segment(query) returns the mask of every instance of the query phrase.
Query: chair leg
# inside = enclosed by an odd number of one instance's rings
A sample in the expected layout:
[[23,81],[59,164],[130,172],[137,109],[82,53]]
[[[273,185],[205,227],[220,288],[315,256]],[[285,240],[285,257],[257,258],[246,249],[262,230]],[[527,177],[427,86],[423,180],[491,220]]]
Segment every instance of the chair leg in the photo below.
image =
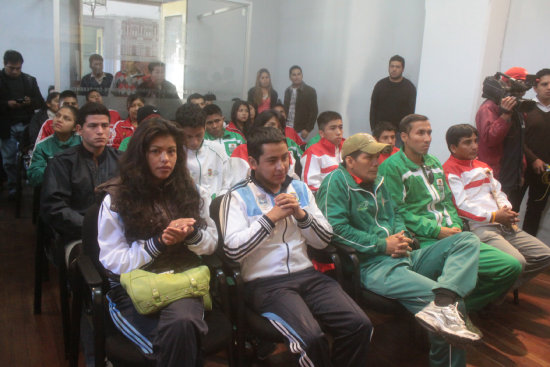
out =
[[41,306],[43,274],[45,270],[44,268],[45,260],[44,247],[43,242],[44,238],[44,224],[39,218],[37,222],[36,233],[35,263],[34,306],[34,314],[41,314]]
[[65,354],[66,359],[70,358],[69,357],[70,347],[70,321],[69,298],[69,293],[67,283],[67,271],[63,258],[63,262],[59,264],[58,272],[59,280],[59,288],[62,320],[63,334]]
[[519,291],[516,287],[513,292],[514,302],[515,305],[519,305]]
[[[80,329],[82,305],[82,296],[81,287],[83,286],[77,276],[72,276],[71,283],[73,286],[73,292],[71,316],[71,322],[70,326],[71,328],[69,360],[69,367],[78,367],[78,362],[80,342]],[[74,262],[71,266],[70,274],[75,274],[76,271]]]

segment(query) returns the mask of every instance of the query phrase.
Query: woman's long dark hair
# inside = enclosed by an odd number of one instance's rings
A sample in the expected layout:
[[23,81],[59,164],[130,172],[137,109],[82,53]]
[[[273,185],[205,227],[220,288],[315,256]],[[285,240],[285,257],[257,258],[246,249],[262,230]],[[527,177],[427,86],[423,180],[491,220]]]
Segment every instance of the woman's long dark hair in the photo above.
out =
[[[120,171],[120,182],[117,191],[115,206],[125,225],[125,235],[129,240],[146,239],[159,234],[168,225],[170,221],[179,218],[193,218],[197,220],[197,225],[203,227],[204,221],[200,216],[200,208],[203,203],[186,166],[186,155],[183,146],[183,138],[182,131],[172,122],[159,118],[151,118],[144,121],[139,125],[131,139],[127,150],[121,158],[119,167]],[[154,139],[163,136],[172,136],[176,142],[177,150],[177,158],[174,169],[171,175],[159,185],[155,183],[147,159],[147,152]]]
[[272,88],[273,90],[272,85],[270,73],[266,68],[261,68],[257,73],[256,81],[255,86],[253,98],[254,102],[259,106],[262,104],[263,100],[263,95],[260,80],[261,74],[265,73],[269,76],[270,80],[269,86],[267,87],[268,91],[268,94],[271,94]]
[[249,107],[247,102],[242,100],[237,100],[233,103],[231,111],[231,120],[235,125],[238,129],[239,127],[236,121],[237,121],[237,114],[240,107],[240,106],[244,105],[249,111],[249,115],[248,120],[244,122],[242,131],[241,132],[245,133],[245,132],[251,124],[250,113]]

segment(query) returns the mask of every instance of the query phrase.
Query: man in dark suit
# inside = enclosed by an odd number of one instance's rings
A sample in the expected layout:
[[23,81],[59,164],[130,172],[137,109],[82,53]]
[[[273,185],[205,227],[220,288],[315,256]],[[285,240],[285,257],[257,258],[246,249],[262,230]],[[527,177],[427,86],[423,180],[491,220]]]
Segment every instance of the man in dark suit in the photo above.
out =
[[317,97],[315,89],[303,82],[303,76],[301,66],[293,65],[289,71],[289,77],[292,83],[285,91],[284,100],[284,105],[287,116],[287,126],[293,127],[301,136],[305,140],[314,127],[318,112]]

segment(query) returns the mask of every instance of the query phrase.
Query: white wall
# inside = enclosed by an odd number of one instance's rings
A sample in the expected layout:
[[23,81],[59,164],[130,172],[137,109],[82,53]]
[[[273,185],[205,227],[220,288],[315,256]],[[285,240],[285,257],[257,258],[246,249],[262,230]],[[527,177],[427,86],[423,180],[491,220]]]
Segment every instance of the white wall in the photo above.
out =
[[433,140],[430,152],[444,162],[449,154],[445,142],[445,132],[449,126],[459,123],[473,123],[479,98],[479,88],[482,78],[486,42],[488,37],[491,11],[490,0],[463,0],[459,2],[451,0],[427,0],[424,34],[420,70],[416,112],[428,116],[432,124]]
[[53,30],[53,1],[33,0],[26,1],[12,1],[8,4],[2,4],[2,20],[0,24],[0,53],[2,54],[9,49],[18,50],[24,57],[23,72],[27,73],[36,77],[42,95],[46,97],[48,86],[54,84]]

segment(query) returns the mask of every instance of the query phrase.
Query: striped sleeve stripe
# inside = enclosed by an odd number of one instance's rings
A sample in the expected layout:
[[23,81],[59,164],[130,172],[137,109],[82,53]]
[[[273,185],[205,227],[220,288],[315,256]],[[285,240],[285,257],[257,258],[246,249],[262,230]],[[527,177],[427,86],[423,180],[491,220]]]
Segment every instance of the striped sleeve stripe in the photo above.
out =
[[165,248],[165,245],[161,243],[160,242],[156,237],[149,238],[146,242],[144,247],[147,253],[153,258],[154,258],[158,257]]
[[297,224],[299,228],[304,229],[310,226],[312,222],[312,219],[310,215],[306,212],[306,216],[301,220],[297,220]]
[[269,235],[268,230],[267,232],[263,226],[255,235],[241,246],[236,249],[231,249],[224,245],[224,248],[228,257],[234,260],[237,260],[243,257],[251,251],[263,241],[263,239]]
[[323,227],[314,219],[312,221],[312,227],[315,232],[321,239],[327,243],[331,242],[332,236],[332,232],[328,231]]
[[185,239],[184,243],[190,245],[195,245],[199,243],[202,239],[202,231],[199,229],[195,229],[188,238]]

